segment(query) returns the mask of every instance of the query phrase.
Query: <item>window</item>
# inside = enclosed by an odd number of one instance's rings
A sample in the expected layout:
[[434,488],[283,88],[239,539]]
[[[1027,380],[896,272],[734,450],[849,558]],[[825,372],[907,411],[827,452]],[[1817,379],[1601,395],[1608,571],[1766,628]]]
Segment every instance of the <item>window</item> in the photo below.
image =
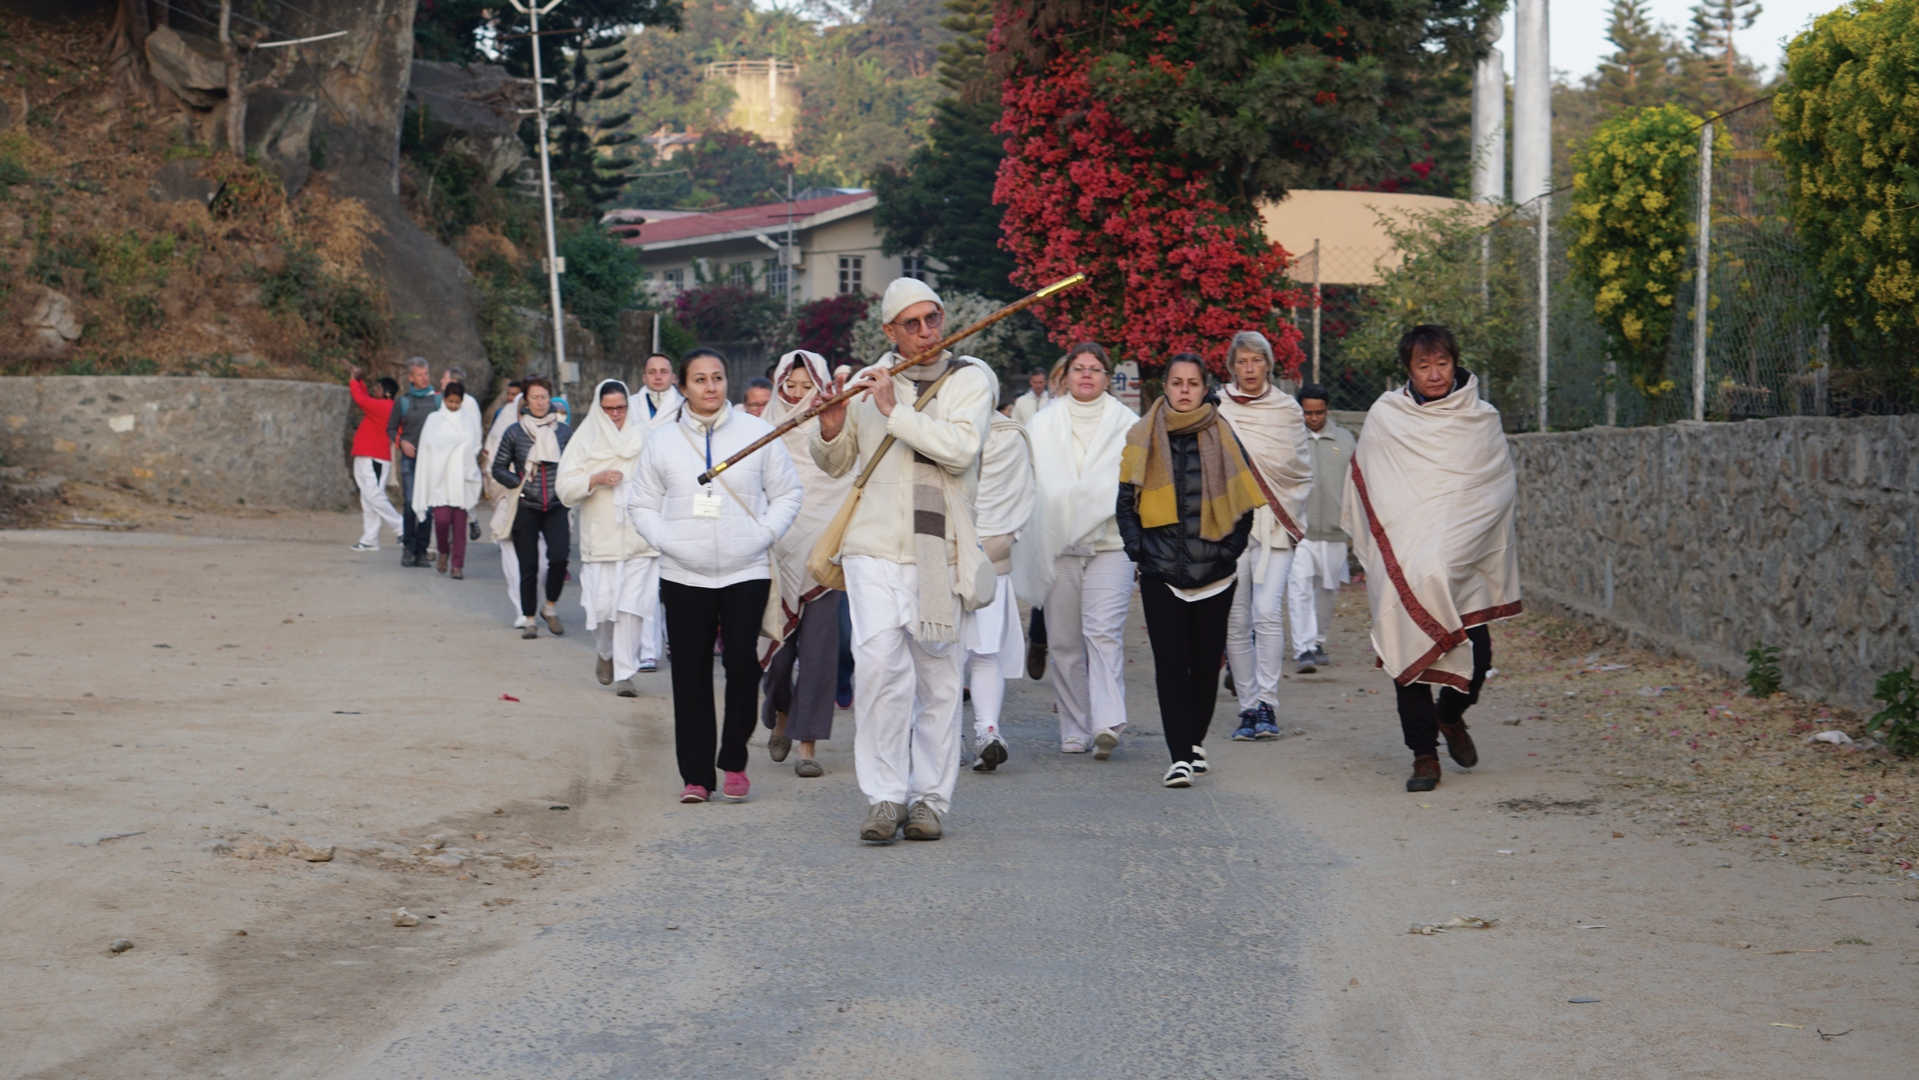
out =
[[917,254],[906,254],[901,257],[901,276],[923,281],[927,280],[927,270],[925,257]]
[[685,270],[681,268],[673,268],[662,271],[661,275],[662,281],[665,287],[675,293],[684,291]]
[[737,262],[730,265],[728,269],[729,279],[729,284],[741,287],[750,287],[752,276],[752,266],[750,262]]
[[762,261],[762,276],[765,283],[767,295],[775,297],[785,297],[789,288],[788,268],[781,265],[777,256]]
[[863,292],[863,257],[855,256],[840,256],[838,260],[838,293],[845,294]]

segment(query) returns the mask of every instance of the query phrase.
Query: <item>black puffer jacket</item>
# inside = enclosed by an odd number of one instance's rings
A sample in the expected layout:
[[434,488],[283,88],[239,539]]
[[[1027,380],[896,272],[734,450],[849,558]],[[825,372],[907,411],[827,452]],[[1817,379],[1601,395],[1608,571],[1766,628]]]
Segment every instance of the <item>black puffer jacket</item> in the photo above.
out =
[[1127,556],[1136,563],[1142,575],[1156,577],[1177,588],[1195,588],[1215,583],[1236,573],[1238,559],[1247,546],[1253,515],[1251,510],[1242,516],[1230,534],[1215,542],[1199,537],[1202,484],[1202,467],[1195,434],[1170,434],[1173,482],[1179,514],[1178,523],[1148,529],[1141,526],[1137,508],[1138,489],[1134,484],[1120,483],[1116,503],[1117,522]]
[[[516,423],[504,432],[491,467],[492,476],[501,485],[511,488],[520,485],[527,458],[533,446],[533,438],[521,424]],[[527,479],[519,497],[524,506],[542,510],[561,505],[556,489],[557,463],[543,461]],[[571,428],[562,421],[555,426],[555,439],[562,453],[570,440]]]

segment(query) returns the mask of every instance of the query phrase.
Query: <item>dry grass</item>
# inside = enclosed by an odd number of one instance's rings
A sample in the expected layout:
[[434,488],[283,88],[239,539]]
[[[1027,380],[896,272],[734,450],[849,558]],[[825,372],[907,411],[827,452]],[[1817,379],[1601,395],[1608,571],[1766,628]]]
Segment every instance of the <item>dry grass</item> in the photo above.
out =
[[[1749,844],[1756,852],[1845,872],[1912,873],[1919,864],[1919,760],[1902,759],[1866,741],[1858,714],[1780,693],[1763,700],[1746,695],[1743,685],[1683,660],[1626,647],[1603,629],[1561,618],[1532,615],[1501,625],[1494,638],[1502,697],[1529,703],[1525,723],[1552,721],[1575,734],[1596,778],[1611,788],[1608,801],[1626,809],[1638,826],[1688,842],[1705,839]],[[1811,741],[1812,734],[1841,730],[1860,743],[1844,747]]]

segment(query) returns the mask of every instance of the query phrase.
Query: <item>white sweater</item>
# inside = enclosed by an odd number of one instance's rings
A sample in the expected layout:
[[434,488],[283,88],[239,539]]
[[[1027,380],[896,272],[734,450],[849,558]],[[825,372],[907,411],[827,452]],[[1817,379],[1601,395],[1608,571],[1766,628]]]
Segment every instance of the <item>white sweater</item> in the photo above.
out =
[[[686,407],[677,408],[674,422],[650,433],[625,495],[629,518],[642,536],[661,553],[661,580],[697,587],[713,588],[770,577],[768,550],[797,516],[803,494],[789,456],[781,447],[771,446],[742,460],[704,488],[695,479],[711,463],[716,464],[771,430],[764,421],[728,404],[717,417],[711,431]],[[717,516],[695,516],[696,499],[709,495],[717,500]]]
[[[890,448],[871,476],[843,540],[841,556],[868,556],[903,564],[915,564],[913,517],[913,458],[916,451],[958,479],[960,505],[973,508],[977,494],[979,461],[997,398],[997,379],[981,360],[961,356],[967,367],[952,374],[923,412],[912,407],[917,393],[906,375],[892,375],[896,404],[890,417],[883,415],[869,397],[863,396],[849,406],[845,423],[837,438],[824,442],[816,431],[809,445],[815,462],[829,477],[855,473],[888,434],[896,436],[899,444]],[[890,352],[877,363],[893,363],[898,359]]]

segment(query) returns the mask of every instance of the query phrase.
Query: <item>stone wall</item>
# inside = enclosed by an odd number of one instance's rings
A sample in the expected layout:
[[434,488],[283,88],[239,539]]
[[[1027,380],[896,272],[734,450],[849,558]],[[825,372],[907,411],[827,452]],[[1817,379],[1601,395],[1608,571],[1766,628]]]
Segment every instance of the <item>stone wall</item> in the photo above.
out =
[[120,485],[156,496],[207,506],[236,505],[308,509],[344,509],[354,500],[346,438],[358,416],[344,386],[277,380],[119,376],[0,377],[0,450],[9,464],[30,466],[74,480]]
[[1746,671],[1745,650],[1762,643],[1778,647],[1787,687],[1855,705],[1867,705],[1878,675],[1913,662],[1919,650],[1919,416],[1844,419],[1797,418],[1521,435],[1511,438],[1518,472],[1521,572],[1527,593],[1618,626],[1651,643],[1738,675]]

